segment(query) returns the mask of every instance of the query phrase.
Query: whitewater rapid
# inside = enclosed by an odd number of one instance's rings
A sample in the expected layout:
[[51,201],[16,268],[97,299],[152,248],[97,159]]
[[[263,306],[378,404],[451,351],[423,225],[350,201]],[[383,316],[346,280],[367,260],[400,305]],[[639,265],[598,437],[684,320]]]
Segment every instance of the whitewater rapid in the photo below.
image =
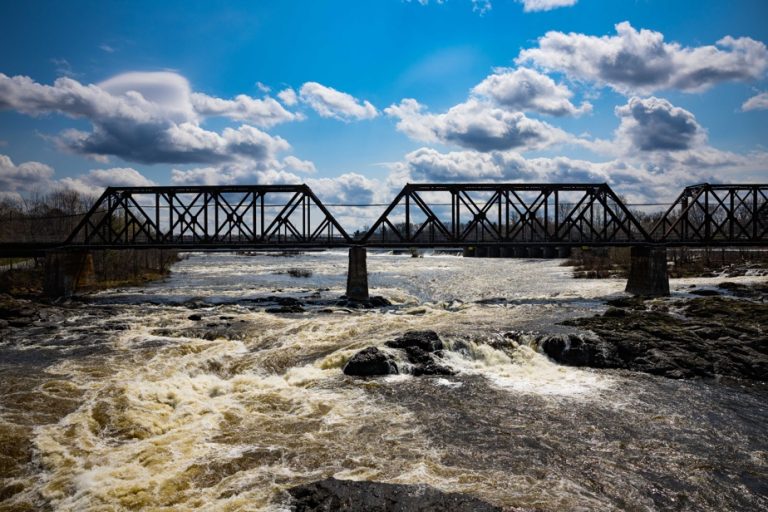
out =
[[[766,390],[697,381],[674,381],[626,372],[570,368],[557,365],[531,347],[503,336],[509,332],[567,332],[557,322],[602,311],[604,298],[622,294],[624,281],[573,279],[560,260],[470,259],[449,255],[406,256],[368,254],[371,294],[385,296],[394,305],[368,312],[335,307],[332,302],[345,292],[346,253],[322,252],[291,257],[195,254],[175,265],[170,278],[141,287],[105,291],[90,296],[53,335],[15,333],[0,346],[9,351],[60,351],[59,355],[14,380],[20,401],[7,394],[0,415],[5,433],[27,426],[33,455],[26,470],[4,483],[24,486],[8,503],[61,510],[287,510],[285,488],[328,477],[428,484],[443,490],[470,493],[499,505],[558,510],[642,510],[664,508],[723,510],[765,505],[765,484],[758,484],[768,458],[764,434]],[[383,344],[406,330],[436,330],[447,345],[444,362],[458,373],[449,377],[394,376],[367,380],[343,376],[342,366],[359,349]],[[274,314],[265,312],[264,298],[277,296],[315,302],[304,313]],[[39,416],[48,403],[65,403],[58,414]],[[672,282],[678,296],[696,279]],[[306,279],[285,272],[294,267],[312,272]],[[82,354],[71,350],[84,344],[97,347]],[[48,397],[37,404],[21,400],[34,395]]]

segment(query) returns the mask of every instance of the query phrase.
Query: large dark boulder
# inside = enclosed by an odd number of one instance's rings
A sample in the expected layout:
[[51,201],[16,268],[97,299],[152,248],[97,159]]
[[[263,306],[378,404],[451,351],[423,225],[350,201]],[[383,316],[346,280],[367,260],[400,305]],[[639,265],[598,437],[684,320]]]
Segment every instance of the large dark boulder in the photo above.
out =
[[347,375],[358,376],[378,376],[398,373],[397,365],[391,356],[375,347],[368,347],[355,354],[347,363],[342,371]]
[[444,348],[441,340],[435,331],[408,331],[401,336],[393,340],[385,342],[388,347],[400,349],[406,349],[410,347],[417,347],[426,352],[434,352]]
[[457,493],[446,493],[425,485],[410,485],[363,481],[339,480],[332,478],[291,488],[287,491],[291,498],[291,510],[298,512],[406,512],[414,511],[433,512],[502,512],[501,508],[471,496]]

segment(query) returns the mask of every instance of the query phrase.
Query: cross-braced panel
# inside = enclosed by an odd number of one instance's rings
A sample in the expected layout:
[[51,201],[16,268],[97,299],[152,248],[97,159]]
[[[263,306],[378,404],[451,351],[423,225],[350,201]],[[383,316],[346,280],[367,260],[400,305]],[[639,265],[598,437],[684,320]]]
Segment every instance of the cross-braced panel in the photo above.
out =
[[313,247],[331,246],[350,241],[349,236],[306,185],[273,185],[267,186],[176,187],[150,187],[108,188],[72,233],[65,244],[72,245],[109,248],[131,246],[182,248],[192,246],[203,248]]
[[651,235],[655,241],[668,244],[691,245],[761,245],[766,243],[768,236],[768,185],[717,185],[703,184],[686,188],[651,230]]
[[649,239],[646,232],[622,202],[606,184],[586,185],[564,184],[449,184],[443,185],[409,184],[399,194],[360,241],[376,246],[461,245],[504,244],[565,244],[570,245],[647,243]]

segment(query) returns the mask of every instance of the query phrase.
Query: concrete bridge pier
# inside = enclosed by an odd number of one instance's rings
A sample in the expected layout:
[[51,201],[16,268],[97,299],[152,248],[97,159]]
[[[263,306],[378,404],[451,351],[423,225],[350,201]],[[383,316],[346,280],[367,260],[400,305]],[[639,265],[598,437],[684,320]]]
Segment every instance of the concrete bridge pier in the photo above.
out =
[[355,300],[369,300],[369,295],[367,269],[367,252],[365,247],[358,246],[354,246],[349,248],[349,259],[346,296],[350,299]]
[[629,276],[625,291],[634,295],[649,297],[666,296],[670,295],[665,247],[655,247],[631,246]]
[[43,289],[45,295],[52,298],[65,297],[72,297],[80,287],[87,286],[93,284],[95,277],[93,258],[91,253],[86,251],[69,252],[65,251],[53,251],[46,253]]

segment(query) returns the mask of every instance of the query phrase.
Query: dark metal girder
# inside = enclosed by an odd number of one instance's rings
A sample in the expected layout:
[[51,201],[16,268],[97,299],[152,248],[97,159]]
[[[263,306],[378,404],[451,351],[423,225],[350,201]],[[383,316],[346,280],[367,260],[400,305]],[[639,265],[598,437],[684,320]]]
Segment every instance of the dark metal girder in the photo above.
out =
[[[257,250],[261,248],[335,248],[356,245],[384,248],[498,246],[615,246],[648,245],[683,247],[768,246],[768,184],[724,185],[700,184],[686,187],[672,205],[648,231],[606,183],[423,183],[406,185],[367,232],[358,240],[353,240],[307,185],[267,185],[108,187],[63,243],[22,243],[0,244],[0,257],[19,254],[40,254],[55,248],[100,249],[171,248],[181,250]],[[422,194],[441,191],[450,195],[450,204],[435,204]],[[290,201],[283,195],[267,206],[280,209],[276,215],[265,211],[265,197],[271,194],[290,194]],[[563,192],[575,198],[571,203],[563,202]],[[149,205],[135,199],[149,195]],[[405,208],[403,217],[394,214]]]

